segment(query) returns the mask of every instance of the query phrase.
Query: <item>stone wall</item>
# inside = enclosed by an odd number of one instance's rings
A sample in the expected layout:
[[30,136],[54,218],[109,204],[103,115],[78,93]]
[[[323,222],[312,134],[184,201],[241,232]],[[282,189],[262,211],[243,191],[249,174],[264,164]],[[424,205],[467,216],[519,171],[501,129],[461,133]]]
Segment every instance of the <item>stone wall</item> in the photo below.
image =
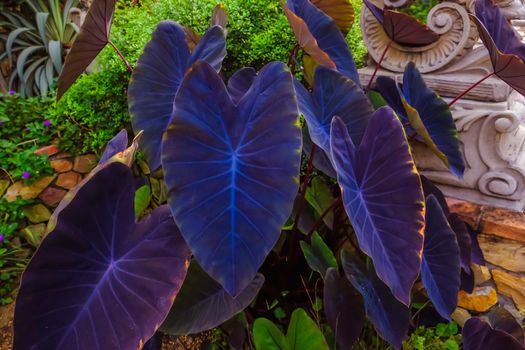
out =
[[452,211],[456,212],[478,232],[478,240],[486,262],[486,266],[480,266],[473,263],[471,267],[474,273],[475,286],[474,291],[470,294],[460,291],[459,296],[458,308],[455,313],[454,318],[461,324],[471,315],[485,313],[498,304],[506,308],[522,323],[525,316],[525,214],[487,206],[483,206],[467,202],[455,200],[449,200],[449,204]]
[[0,195],[10,202],[14,201],[18,197],[27,200],[34,200],[34,203],[24,208],[24,213],[26,217],[26,224],[19,226],[23,237],[27,238],[30,243],[36,246],[44,236],[47,222],[50,217],[52,212],[69,190],[76,186],[78,182],[97,165],[98,159],[95,155],[90,154],[73,157],[67,153],[63,152],[55,145],[51,145],[39,149],[35,152],[41,154],[47,154],[55,174],[38,179],[32,183],[27,185],[22,181],[12,183],[8,180],[0,180]]

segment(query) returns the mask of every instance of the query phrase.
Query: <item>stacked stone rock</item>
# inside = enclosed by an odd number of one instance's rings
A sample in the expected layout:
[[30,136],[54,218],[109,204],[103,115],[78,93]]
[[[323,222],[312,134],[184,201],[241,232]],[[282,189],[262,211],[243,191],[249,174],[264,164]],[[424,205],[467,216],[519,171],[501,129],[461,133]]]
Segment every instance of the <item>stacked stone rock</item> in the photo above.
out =
[[35,152],[38,154],[47,154],[49,158],[51,167],[55,170],[55,174],[41,178],[29,185],[25,185],[23,181],[19,181],[13,184],[7,180],[0,180],[0,195],[10,202],[14,201],[18,197],[25,200],[34,199],[36,203],[23,208],[27,219],[26,225],[21,227],[21,230],[28,230],[34,237],[43,238],[46,230],[46,225],[54,209],[67,193],[67,192],[78,184],[86,174],[90,172],[96,165],[98,161],[97,157],[93,154],[82,155],[75,157],[67,153],[63,152],[55,145],[51,145],[41,148]]
[[486,267],[472,264],[475,280],[475,290],[470,294],[460,291],[458,298],[458,307],[453,316],[456,321],[461,324],[473,314],[484,314],[496,305],[504,306],[508,310],[522,323],[525,315],[525,214],[504,209],[482,206],[467,202],[453,200],[449,200],[450,209],[457,213],[478,232],[478,240],[486,261]]

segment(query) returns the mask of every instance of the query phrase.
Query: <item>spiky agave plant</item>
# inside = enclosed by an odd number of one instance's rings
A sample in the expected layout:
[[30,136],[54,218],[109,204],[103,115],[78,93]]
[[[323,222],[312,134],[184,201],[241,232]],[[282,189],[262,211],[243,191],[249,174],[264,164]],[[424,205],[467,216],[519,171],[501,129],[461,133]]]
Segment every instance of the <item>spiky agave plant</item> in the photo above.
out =
[[47,94],[54,80],[61,72],[66,51],[71,45],[78,31],[78,26],[71,21],[70,12],[78,4],[78,0],[68,0],[63,3],[59,0],[24,0],[21,5],[30,15],[5,9],[0,14],[0,26],[8,32],[0,35],[5,49],[0,55],[0,60],[5,58],[9,59],[11,69],[8,84],[10,90],[16,90],[24,96],[41,95]]

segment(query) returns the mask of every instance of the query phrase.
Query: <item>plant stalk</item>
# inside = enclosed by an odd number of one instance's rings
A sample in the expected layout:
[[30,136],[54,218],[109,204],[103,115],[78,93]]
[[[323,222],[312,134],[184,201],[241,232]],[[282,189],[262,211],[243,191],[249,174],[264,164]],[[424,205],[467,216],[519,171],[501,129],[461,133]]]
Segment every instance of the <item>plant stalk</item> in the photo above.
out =
[[116,52],[122,61],[123,61],[127,68],[130,73],[134,72],[133,71],[133,68],[123,55],[122,53],[111,40],[108,40],[108,42]]
[[375,68],[372,76],[366,88],[366,91],[368,91],[372,85],[373,82],[380,66],[384,59],[393,41],[391,40],[390,40],[384,50],[380,58],[380,59]]
[[298,44],[297,43],[289,54],[289,57],[287,65],[290,67],[290,72],[291,70],[292,75],[295,75],[296,65],[297,61],[296,57],[299,49],[300,49],[300,45]]
[[317,148],[317,144],[312,144],[311,152],[308,161],[307,170],[306,168],[305,178],[300,190],[300,196],[299,201],[297,205],[297,212],[295,216],[294,225],[292,231],[296,231],[299,223],[300,215],[303,203],[304,203],[305,199],[306,190],[310,181],[313,168],[313,161]]
[[479,85],[484,81],[496,73],[493,72],[485,76],[476,82],[472,85],[466,90],[459,95],[451,101],[448,105],[449,109],[451,107],[459,100],[472,90]]

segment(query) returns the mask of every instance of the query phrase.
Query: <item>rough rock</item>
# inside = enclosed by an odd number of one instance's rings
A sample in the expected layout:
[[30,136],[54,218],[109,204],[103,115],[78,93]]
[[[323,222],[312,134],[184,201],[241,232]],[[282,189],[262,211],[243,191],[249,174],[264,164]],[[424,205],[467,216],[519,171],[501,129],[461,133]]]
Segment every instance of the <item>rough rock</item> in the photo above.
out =
[[483,312],[488,310],[497,303],[498,300],[496,290],[492,287],[486,286],[484,287],[478,287],[474,288],[473,293],[469,294],[465,292],[460,290],[458,294],[458,307],[466,309],[470,311]]
[[478,239],[480,246],[483,251],[485,259],[488,262],[514,272],[525,272],[525,245],[519,242],[492,235],[483,234],[479,234]]
[[504,209],[494,208],[488,208],[483,211],[480,231],[486,234],[490,234],[525,243],[525,214]]
[[40,223],[48,221],[51,215],[51,213],[47,207],[46,207],[42,204],[38,204],[24,208],[24,212],[29,221],[36,224],[36,223]]
[[482,206],[469,202],[454,199],[450,198],[446,198],[448,204],[451,212],[457,213],[460,217],[463,220],[469,224],[475,229],[477,229],[481,216],[482,210]]
[[68,172],[60,174],[56,182],[56,185],[66,189],[71,189],[76,186],[81,179],[81,175],[73,171]]
[[470,318],[471,318],[471,314],[466,310],[462,308],[457,307],[454,311],[451,316],[454,321],[461,327],[463,327],[464,323]]
[[475,285],[479,285],[484,283],[488,281],[492,278],[490,270],[485,266],[478,265],[473,263],[472,265],[471,263],[471,270],[473,271],[474,275]]
[[508,297],[511,298],[520,312],[525,312],[525,278],[512,275],[503,271],[497,270],[493,270],[492,272],[497,289],[499,293]]
[[52,187],[48,187],[40,194],[38,198],[45,204],[50,207],[56,207],[67,193],[67,191],[60,189]]
[[60,149],[55,145],[48,145],[50,146],[45,146],[39,149],[34,152],[35,154],[40,155],[47,154],[48,156],[52,156],[60,152]]
[[73,170],[79,173],[88,173],[96,166],[98,161],[96,156],[92,154],[88,154],[88,155],[79,156],[75,157],[74,162]]
[[50,163],[54,170],[58,173],[63,173],[69,171],[73,168],[73,164],[71,161],[64,159],[58,159],[56,160],[52,160]]
[[54,180],[55,176],[49,176],[40,179],[29,185],[24,185],[23,181],[19,181],[10,186],[5,193],[4,198],[9,202],[15,201],[18,195],[24,200],[30,199],[34,199]]
[[26,236],[25,237],[28,242],[35,247],[38,247],[42,239],[45,235],[46,231],[46,225],[43,223],[33,225],[29,225],[23,229],[22,230],[22,234]]

